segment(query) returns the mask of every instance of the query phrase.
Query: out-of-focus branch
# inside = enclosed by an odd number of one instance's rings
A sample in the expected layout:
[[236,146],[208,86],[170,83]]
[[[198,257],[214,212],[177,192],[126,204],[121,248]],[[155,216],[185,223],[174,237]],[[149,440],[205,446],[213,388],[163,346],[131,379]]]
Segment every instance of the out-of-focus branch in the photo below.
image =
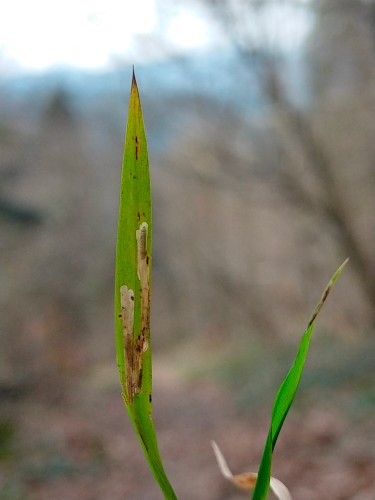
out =
[[[225,28],[225,35],[230,37],[244,63],[249,66],[259,79],[259,87],[263,91],[266,101],[271,104],[283,134],[293,138],[297,145],[303,153],[304,158],[319,187],[319,199],[314,199],[294,174],[286,169],[279,173],[285,178],[281,185],[287,185],[289,190],[294,191],[294,195],[299,194],[306,196],[304,205],[308,204],[314,212],[323,217],[336,229],[335,235],[339,234],[344,253],[350,256],[352,265],[360,280],[370,303],[375,307],[375,270],[360,242],[356,235],[345,204],[338,190],[337,176],[334,172],[331,159],[324,146],[323,142],[314,132],[311,122],[305,116],[289,99],[279,77],[277,61],[271,52],[259,49],[259,44],[251,44],[251,36],[248,41],[243,30],[238,34],[235,29],[238,25],[238,9],[245,9],[245,3],[236,4],[237,8],[233,8],[232,2],[218,2],[214,0],[208,1],[216,15]],[[357,8],[366,8],[374,11],[375,2],[355,2],[348,0],[344,3],[348,9]],[[255,0],[249,4],[253,9],[260,6]],[[327,7],[335,7],[334,0]],[[247,25],[242,18],[241,25]]]
[[345,251],[351,257],[351,261],[363,284],[370,303],[375,306],[375,278],[373,266],[369,261],[358,239],[355,235],[343,201],[338,191],[329,156],[325,152],[322,142],[316,137],[308,120],[289,102],[276,74],[271,71],[268,86],[268,94],[283,124],[298,141],[302,148],[310,167],[319,183],[321,192],[323,194],[321,207],[323,215],[337,228]]
[[11,222],[25,226],[37,225],[41,223],[42,219],[41,214],[33,209],[17,205],[14,203],[0,197],[0,216],[5,218]]

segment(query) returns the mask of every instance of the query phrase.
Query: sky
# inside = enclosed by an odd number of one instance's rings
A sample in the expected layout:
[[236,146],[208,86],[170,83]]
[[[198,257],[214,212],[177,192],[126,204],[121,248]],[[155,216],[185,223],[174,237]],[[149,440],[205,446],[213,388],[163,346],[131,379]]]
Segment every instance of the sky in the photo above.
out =
[[[61,2],[50,0],[10,0],[3,3],[0,19],[0,58],[3,66],[13,67],[20,66],[31,69],[44,69],[51,66],[74,66],[84,68],[95,68],[106,67],[118,58],[129,60],[136,58],[145,59],[156,56],[152,48],[153,36],[162,29],[164,42],[182,51],[208,46],[212,37],[212,29],[199,10],[180,5],[172,9],[171,15],[161,23],[162,13],[154,0],[65,0]],[[140,53],[139,48],[142,44],[148,46],[149,50]]]
[[[0,70],[4,73],[22,69],[38,71],[54,67],[75,67],[87,69],[107,69],[120,60],[137,63],[163,58],[175,54],[225,45],[228,41],[199,1],[156,0],[64,0],[64,2],[53,0],[3,0],[0,18]],[[291,14],[279,9],[269,9],[257,24],[269,30],[276,43],[294,43],[303,36],[308,28],[308,22],[295,12]]]

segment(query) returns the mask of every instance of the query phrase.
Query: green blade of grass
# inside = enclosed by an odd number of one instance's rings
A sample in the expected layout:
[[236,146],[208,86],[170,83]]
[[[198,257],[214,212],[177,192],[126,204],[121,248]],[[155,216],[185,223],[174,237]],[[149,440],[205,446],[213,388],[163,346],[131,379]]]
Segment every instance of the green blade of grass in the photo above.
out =
[[309,321],[300,343],[299,349],[293,364],[286,377],[282,383],[275,398],[272,414],[270,427],[264,449],[256,483],[253,495],[253,500],[267,500],[270,483],[272,460],[272,454],[279,434],[283,424],[294,398],[299,385],[309,346],[310,341],[314,326],[315,320],[328,296],[331,290],[349,259],[346,259],[333,275],[319,301]]
[[150,299],[152,256],[152,221],[150,180],[147,144],[139,95],[136,81],[133,71],[122,171],[116,255],[115,294],[116,354],[124,402],[150,467],[166,499],[177,499],[165,473],[158,449],[156,434],[152,418],[152,368],[150,326]]

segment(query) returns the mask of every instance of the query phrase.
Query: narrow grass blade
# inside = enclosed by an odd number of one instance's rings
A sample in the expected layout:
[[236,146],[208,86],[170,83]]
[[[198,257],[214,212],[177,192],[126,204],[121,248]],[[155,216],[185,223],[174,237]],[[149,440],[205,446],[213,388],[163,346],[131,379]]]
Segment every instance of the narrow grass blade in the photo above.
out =
[[333,275],[321,297],[308,323],[308,325],[302,337],[297,355],[291,368],[281,385],[276,396],[273,408],[270,427],[263,453],[263,454],[253,495],[253,500],[266,500],[268,495],[270,484],[272,460],[272,454],[279,434],[290,407],[294,399],[301,377],[309,346],[310,341],[314,326],[315,320],[328,296],[331,290],[349,259],[346,259]]
[[147,145],[140,100],[136,80],[133,72],[131,88],[122,173],[116,254],[115,295],[116,352],[124,402],[151,469],[166,499],[177,499],[164,471],[158,448],[155,429],[152,419],[152,367],[150,333],[150,300],[152,257],[152,224],[150,178]]

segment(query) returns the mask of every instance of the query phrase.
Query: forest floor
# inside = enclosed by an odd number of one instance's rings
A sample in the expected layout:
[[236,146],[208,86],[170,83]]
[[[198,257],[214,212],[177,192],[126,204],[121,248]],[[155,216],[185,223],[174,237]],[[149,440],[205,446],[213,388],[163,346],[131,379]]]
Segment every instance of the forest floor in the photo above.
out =
[[[155,500],[163,498],[149,470],[122,403],[115,366],[98,366],[89,372],[69,381],[46,380],[31,392],[20,397],[8,397],[2,404],[0,427],[0,500]],[[239,500],[249,495],[237,490],[220,475],[210,444],[212,438],[217,441],[234,473],[256,471],[267,431],[271,397],[268,409],[239,407],[230,389],[212,379],[190,380],[157,357],[154,368],[154,418],[157,429],[160,449],[168,475],[180,500]],[[286,421],[275,452],[273,474],[288,486],[295,500],[373,500],[375,496],[375,464],[373,449],[374,424],[368,413],[354,419],[340,411],[340,396],[293,407]]]

